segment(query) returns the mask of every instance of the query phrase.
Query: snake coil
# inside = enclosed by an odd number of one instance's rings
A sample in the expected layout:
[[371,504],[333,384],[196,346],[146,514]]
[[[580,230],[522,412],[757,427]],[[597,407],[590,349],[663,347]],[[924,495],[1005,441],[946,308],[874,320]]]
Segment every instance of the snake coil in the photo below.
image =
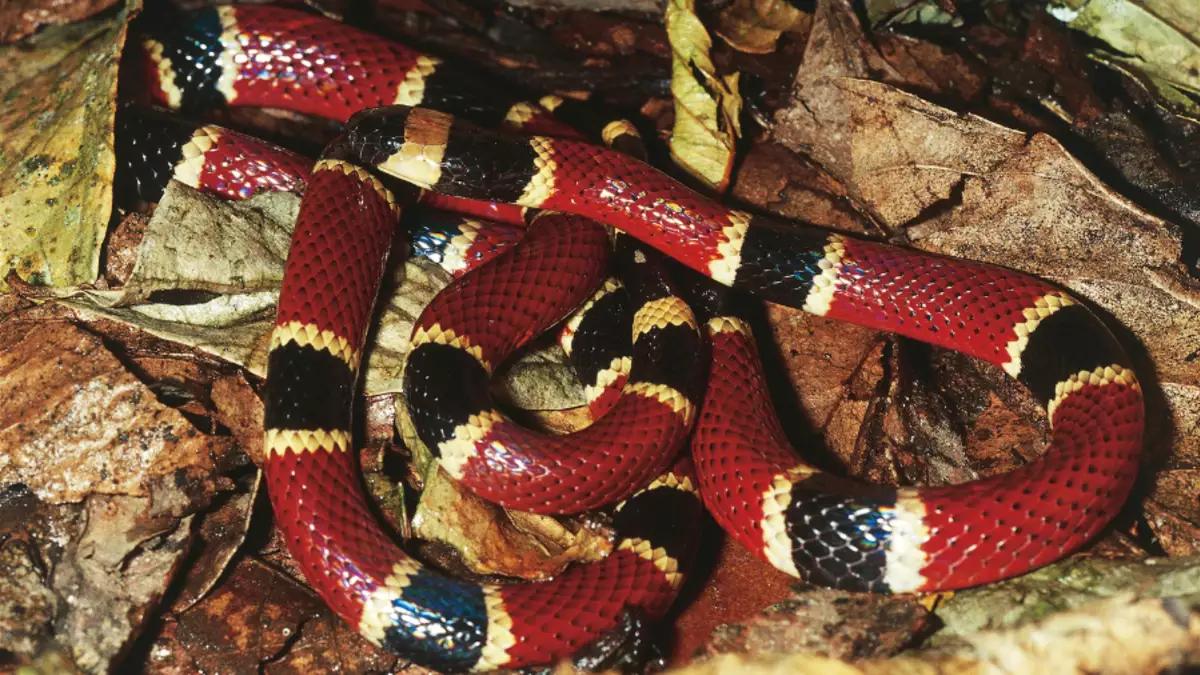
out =
[[[955,589],[1013,576],[1060,558],[1089,540],[1113,517],[1132,487],[1144,430],[1142,393],[1128,358],[1104,325],[1082,303],[1047,283],[1010,270],[870,242],[796,223],[782,223],[713,203],[627,153],[588,144],[549,113],[563,101],[521,102],[433,58],[350,27],[297,11],[270,7],[220,7],[144,27],[131,65],[156,103],[192,111],[216,104],[281,107],[347,122],[344,133],[315,165],[226,130],[140,123],[122,131],[132,190],[149,199],[167,176],[236,199],[264,189],[305,188],[272,336],[266,392],[266,479],[277,522],[307,578],[332,609],[372,640],[421,664],[449,671],[552,662],[618,629],[627,609],[658,616],[671,604],[694,545],[700,497],[729,535],[781,571],[846,589],[897,592]],[[825,473],[802,461],[788,445],[770,404],[752,335],[740,318],[722,314],[699,322],[637,245],[617,246],[633,316],[630,366],[608,351],[592,370],[614,369],[594,391],[608,410],[592,427],[566,438],[543,437],[520,428],[496,411],[486,392],[488,375],[512,350],[578,306],[607,307],[612,284],[595,293],[609,250],[608,236],[592,219],[619,230],[720,284],[822,316],[892,332],[987,361],[1025,385],[1046,409],[1052,430],[1046,455],[1012,473],[938,489],[871,486]],[[452,283],[420,317],[414,330],[404,393],[420,436],[450,473],[492,501],[523,509],[566,514],[622,499],[614,517],[623,537],[605,561],[576,567],[549,583],[498,587],[446,578],[408,558],[375,523],[361,487],[350,435],[350,409],[366,331],[400,210],[415,199],[417,188],[441,195],[543,211],[518,245],[512,232],[453,234],[424,231],[417,248],[444,253],[455,236],[462,266],[473,239],[489,242],[495,259]],[[613,122],[590,130],[616,144],[633,128]],[[379,180],[384,174],[416,186],[394,192]],[[692,430],[691,461],[672,458]],[[480,129],[466,119],[491,127],[519,128],[532,136]],[[562,333],[569,344],[583,319],[571,319]],[[712,358],[701,349],[706,331]]]

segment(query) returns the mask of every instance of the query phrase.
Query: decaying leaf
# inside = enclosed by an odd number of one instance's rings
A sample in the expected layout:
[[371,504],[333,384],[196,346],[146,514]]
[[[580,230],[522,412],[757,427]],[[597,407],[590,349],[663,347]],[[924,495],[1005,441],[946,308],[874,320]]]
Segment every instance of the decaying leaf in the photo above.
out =
[[116,0],[88,0],[81,2],[70,0],[13,0],[0,7],[0,43],[6,43],[21,39],[36,32],[40,26],[51,24],[63,24],[78,21],[94,15],[116,4]]
[[1200,616],[1195,612],[1194,603],[1172,599],[1164,601],[1117,598],[1055,615],[1017,629],[978,632],[951,648],[927,652],[913,652],[889,659],[870,659],[849,663],[808,654],[779,657],[724,655],[675,671],[676,675],[719,675],[729,673],[768,675],[800,672],[813,675],[969,675],[991,673],[1033,675],[1138,675],[1194,665],[1200,657]]
[[956,644],[959,639],[966,638],[983,630],[1011,629],[1054,613],[1082,608],[1101,599],[1120,597],[1134,594],[1142,598],[1163,598],[1193,596],[1200,593],[1200,567],[1196,558],[1174,559],[1153,558],[1143,561],[1119,561],[1096,558],[1073,558],[1026,575],[980,588],[962,591],[940,604],[936,613],[945,625],[927,644],[932,647]]
[[201,478],[213,469],[215,459],[232,449],[231,439],[201,435],[183,415],[157,401],[152,392],[125,369],[124,365],[105,349],[98,338],[65,322],[9,321],[0,326],[0,343],[6,346],[0,357],[0,394],[6,402],[0,414],[0,484],[23,483],[41,498],[55,503],[79,500],[90,494],[148,495],[155,479],[185,471]]
[[666,24],[672,51],[672,76],[671,87],[675,102],[675,124],[670,142],[671,155],[676,164],[718,192],[724,191],[729,181],[734,159],[735,142],[740,135],[741,98],[738,89],[738,74],[718,76],[709,55],[712,44],[707,31],[696,14],[693,0],[671,0],[666,9]]
[[1200,556],[1200,499],[1196,499],[1200,491],[1200,470],[1192,469],[1163,470],[1154,476],[1154,487],[1144,504],[1146,522],[1153,531],[1160,546],[1171,556]]
[[[0,578],[0,650],[9,654],[29,658],[39,654],[59,609],[58,600],[49,585],[48,573],[40,543],[54,536],[63,537],[70,536],[63,531],[78,524],[75,517],[83,508],[77,505],[69,505],[56,509],[41,502],[26,489],[16,486],[7,486],[0,494],[0,568],[6,572]],[[56,518],[46,517],[52,513]]]
[[[299,196],[289,193],[268,193],[240,202],[229,202],[205,195],[183,184],[172,181],[140,239],[130,275],[120,290],[85,290],[61,301],[85,317],[102,317],[128,323],[161,338],[188,345],[248,369],[260,377],[265,375],[267,349],[291,233],[299,207]],[[392,266],[393,276],[384,283],[378,322],[373,328],[365,354],[365,392],[369,396],[400,391],[405,354],[413,324],[425,305],[449,282],[450,276],[432,264],[410,260]],[[496,383],[503,397],[520,405],[530,403],[541,409],[573,408],[585,403],[581,386],[574,384],[564,358],[544,355],[524,355]],[[202,302],[153,301],[153,293],[195,291],[213,294]],[[408,244],[400,227],[392,249],[403,254]]]
[[604,557],[611,549],[611,540],[584,528],[572,533],[552,517],[523,514],[515,520],[507,516],[502,509],[475,496],[440,470],[428,473],[424,491],[412,521],[413,533],[425,540],[443,543],[457,551],[463,564],[473,573],[488,575],[497,574],[533,581],[549,579],[560,573],[572,562],[590,562]]
[[308,589],[273,567],[253,558],[243,558],[229,571],[227,579],[208,597],[168,621],[150,649],[155,668],[173,672],[390,672],[397,659],[370,644],[349,625],[337,617]]
[[229,429],[241,448],[257,466],[262,466],[264,459],[262,455],[264,406],[262,401],[242,374],[234,376],[221,377],[213,382],[210,392],[210,396],[215,409],[214,416],[222,425]]
[[1192,0],[1050,0],[1048,12],[1071,27],[1103,42],[1109,49],[1096,51],[1092,57],[1102,63],[1122,66],[1144,74],[1167,103],[1194,116],[1200,115],[1200,106],[1196,99],[1200,94],[1200,6]]
[[94,282],[98,272],[100,252],[111,209],[114,159],[111,136],[115,107],[118,56],[124,43],[127,20],[141,3],[133,0],[114,18],[50,28],[20,44],[0,48],[0,94],[4,103],[0,118],[0,270],[14,269],[27,283],[50,286],[70,286]]
[[151,498],[91,495],[81,503],[55,506],[33,499],[0,499],[0,552],[7,573],[0,575],[0,649],[38,663],[53,652],[73,667],[61,666],[52,672],[107,673],[144,629],[190,548],[192,518],[156,514]]
[[911,24],[960,26],[964,21],[957,14],[954,0],[866,0],[865,7],[868,21],[871,26],[894,24],[894,25]]
[[[1195,390],[1200,384],[1200,363],[1192,356],[1200,347],[1200,284],[1183,272],[1179,230],[1142,210],[1105,185],[1050,136],[1038,133],[1030,136],[972,115],[960,115],[885,83],[861,79],[874,57],[861,51],[860,28],[841,0],[830,0],[819,8],[810,46],[811,55],[796,77],[795,104],[778,113],[775,140],[813,156],[889,233],[904,233],[920,249],[1014,267],[1055,281],[1112,314],[1146,348],[1177,425],[1163,434],[1175,442],[1176,455],[1194,457],[1200,441],[1195,434]],[[860,51],[848,52],[846,44],[858,44]]]
[[292,194],[279,192],[259,194],[245,201],[226,201],[202,194],[179,183],[173,183],[161,199],[137,249],[136,263],[120,291],[94,292],[93,297],[101,298],[110,306],[127,306],[145,303],[153,293],[161,291],[203,291],[227,294],[249,294],[277,289],[282,278],[282,262],[286,259],[294,223],[299,213],[299,198]]
[[811,22],[811,15],[801,11],[786,0],[736,0],[719,14],[714,32],[731,46],[741,51],[759,54],[769,53],[775,50],[777,41],[784,32],[806,32]]
[[526,411],[553,411],[568,410],[586,402],[586,396],[579,380],[562,349],[556,343],[542,338],[534,348],[527,350],[517,359],[505,365],[497,372],[493,395],[503,404]]
[[197,554],[190,559],[182,585],[172,605],[172,611],[178,613],[186,610],[199,601],[215,587],[233,561],[234,557],[242,546],[248,531],[261,484],[261,471],[255,471],[240,478],[238,490],[216,508],[198,516],[199,522],[196,528],[194,548]]
[[705,647],[705,655],[736,653],[760,655],[771,654],[809,654],[832,657],[847,661],[895,655],[934,626],[929,613],[915,597],[854,593],[829,589],[809,587],[796,590],[788,599],[764,609],[760,614],[742,623],[717,627]]

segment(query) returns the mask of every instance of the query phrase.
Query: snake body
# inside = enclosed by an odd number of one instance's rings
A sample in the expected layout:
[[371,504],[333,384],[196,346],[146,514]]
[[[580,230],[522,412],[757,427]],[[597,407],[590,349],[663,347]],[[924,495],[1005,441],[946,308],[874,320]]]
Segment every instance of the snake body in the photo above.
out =
[[[1074,551],[1110,521],[1133,485],[1144,424],[1141,388],[1120,343],[1082,303],[1052,285],[1010,270],[865,241],[800,224],[779,222],[714,203],[630,155],[591,144],[560,128],[543,105],[513,103],[485,85],[451,88],[468,77],[429,57],[333,22],[287,9],[244,7],[203,11],[177,32],[146,31],[140,69],[156,101],[182,108],[218,103],[284,107],[348,123],[303,181],[307,183],[282,288],[266,386],[267,482],[278,525],[309,580],[331,607],[373,640],[423,664],[450,671],[543,663],[573,652],[618,628],[623,608],[659,616],[673,600],[697,525],[695,487],[711,514],[732,537],[780,570],[846,589],[903,592],[960,588],[1020,574]],[[818,471],[790,450],[772,408],[749,329],[737,316],[719,314],[702,323],[712,352],[705,390],[694,383],[702,347],[698,322],[635,246],[626,250],[634,359],[594,427],[564,441],[522,430],[497,412],[485,393],[488,374],[510,351],[590,297],[592,308],[609,304],[588,285],[602,278],[607,238],[588,218],[617,228],[719,284],[833,319],[886,330],[987,361],[1025,385],[1046,409],[1052,430],[1045,456],[1012,473],[956,486],[918,489],[871,486]],[[475,272],[455,281],[417,321],[405,390],[419,435],[451,473],[494,501],[526,509],[565,514],[625,498],[616,516],[623,538],[606,561],[574,568],[548,585],[486,586],[439,576],[405,555],[375,523],[361,489],[349,432],[351,402],[366,331],[398,215],[417,190],[544,211],[520,242]],[[195,185],[205,184],[207,152],[183,151],[197,131],[162,163],[159,173],[192,162]],[[671,459],[694,424],[691,451],[697,473]],[[547,132],[532,136],[481,129],[463,118],[484,124]],[[393,192],[377,176],[393,176],[416,187]],[[611,140],[625,127],[607,125],[597,134]]]

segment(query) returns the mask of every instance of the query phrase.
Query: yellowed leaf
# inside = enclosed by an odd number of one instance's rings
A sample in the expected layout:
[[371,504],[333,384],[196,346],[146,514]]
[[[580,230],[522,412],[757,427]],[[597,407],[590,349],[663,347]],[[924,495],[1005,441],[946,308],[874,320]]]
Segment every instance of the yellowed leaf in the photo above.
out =
[[784,32],[805,31],[811,23],[811,14],[800,11],[786,0],[736,0],[733,4],[723,10],[719,15],[715,32],[732,47],[744,52],[761,54],[773,52],[780,37]]
[[735,143],[740,134],[741,101],[737,74],[719,76],[709,55],[712,45],[711,38],[695,12],[693,0],[672,0],[666,8],[666,24],[673,55],[671,88],[675,103],[675,124],[670,142],[671,155],[676,164],[717,191],[724,191],[728,184],[734,160]]
[[125,38],[127,18],[140,3],[134,0],[114,18],[51,28],[29,39],[0,50],[0,88],[4,108],[0,115],[0,270],[15,269],[22,279],[34,285],[69,286],[93,282],[98,273],[100,251],[111,210],[115,162],[111,137],[114,117],[118,59]]

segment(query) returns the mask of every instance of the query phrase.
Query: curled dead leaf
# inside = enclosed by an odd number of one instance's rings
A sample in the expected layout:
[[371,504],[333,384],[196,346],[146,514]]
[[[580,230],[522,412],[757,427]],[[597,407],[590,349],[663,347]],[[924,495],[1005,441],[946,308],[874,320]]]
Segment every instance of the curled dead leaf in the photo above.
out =
[[573,532],[552,517],[527,514],[509,516],[504,510],[475,496],[440,470],[429,472],[412,524],[414,534],[422,539],[446,544],[457,552],[461,563],[473,573],[484,575],[496,574],[533,581],[551,579],[573,562],[591,562],[606,556],[612,549],[611,537],[585,528]]
[[735,143],[740,134],[741,99],[738,90],[738,74],[719,76],[709,54],[712,43],[707,31],[696,14],[693,0],[671,0],[667,6],[666,21],[668,35],[672,50],[672,74],[671,87],[675,102],[675,126],[669,143],[672,157],[676,164],[718,192],[724,191],[729,181],[735,156]]
[[1031,136],[972,115],[961,115],[883,82],[860,79],[878,59],[863,39],[852,11],[840,0],[829,0],[820,6],[805,62],[796,78],[793,106],[778,112],[774,139],[817,160],[889,233],[904,233],[917,248],[1012,267],[1053,280],[1113,315],[1144,346],[1167,399],[1168,431],[1154,435],[1190,455],[1197,443],[1195,399],[1200,380],[1200,363],[1193,356],[1200,348],[1200,283],[1181,270],[1181,235],[1175,226],[1147,213],[1103,183],[1051,137],[1040,132]]
[[786,32],[806,32],[811,22],[811,14],[801,11],[786,0],[737,0],[720,12],[714,32],[732,47],[748,53],[763,54],[773,52],[781,35]]

